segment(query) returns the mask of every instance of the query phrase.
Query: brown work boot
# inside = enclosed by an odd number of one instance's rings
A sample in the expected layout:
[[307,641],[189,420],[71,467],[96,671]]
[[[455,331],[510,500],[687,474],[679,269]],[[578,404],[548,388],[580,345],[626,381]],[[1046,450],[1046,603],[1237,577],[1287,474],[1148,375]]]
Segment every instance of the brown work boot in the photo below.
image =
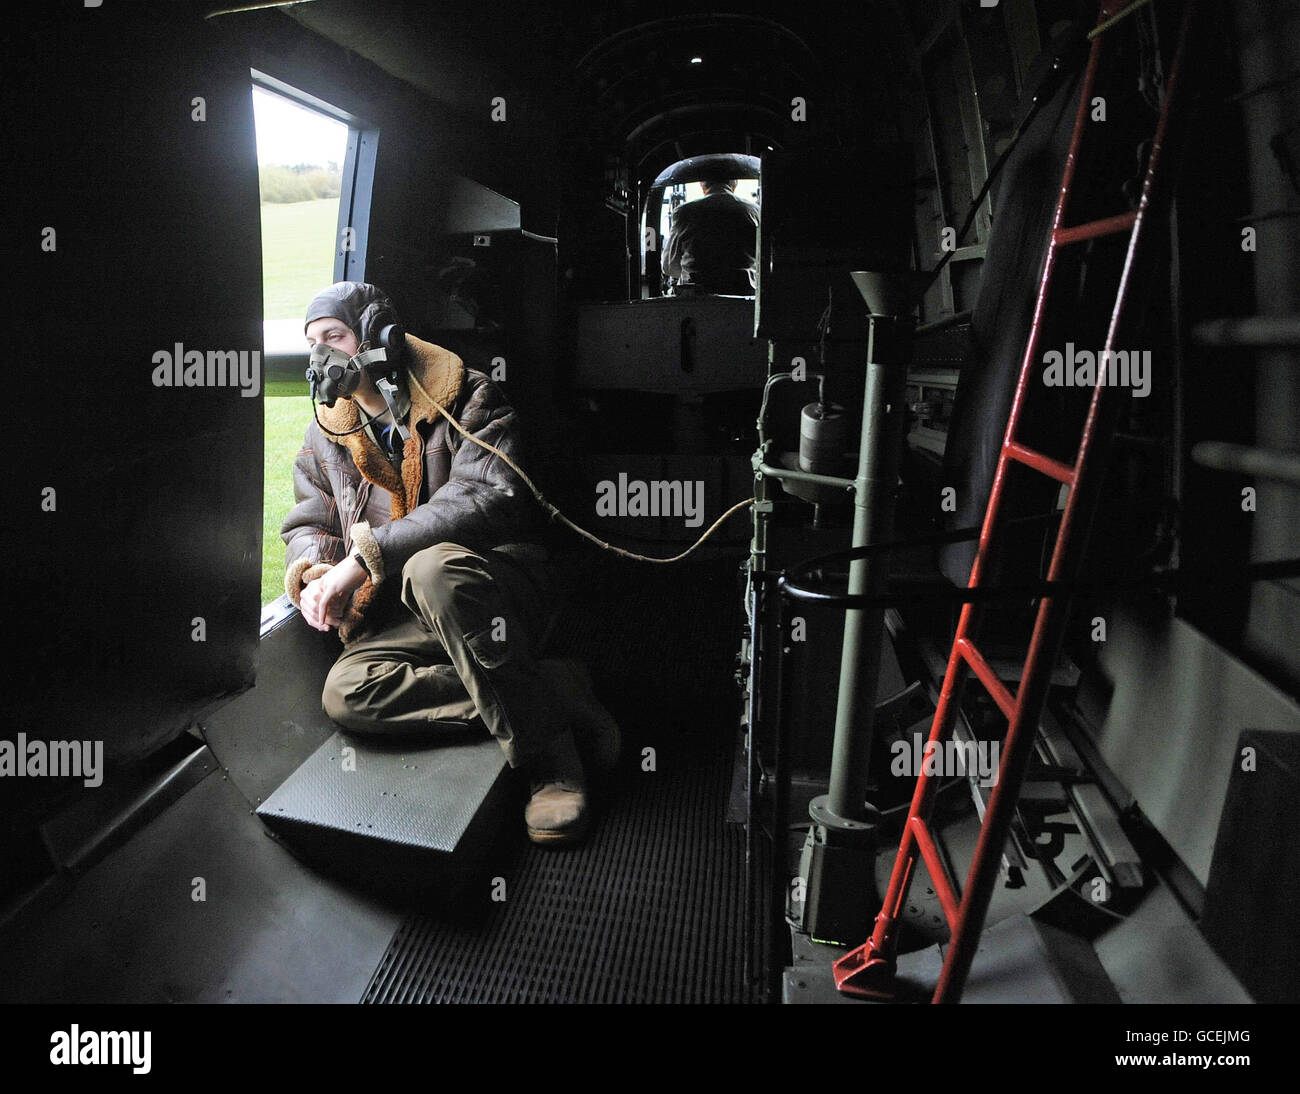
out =
[[529,839],[538,844],[560,844],[578,842],[586,833],[590,821],[584,774],[571,732],[566,731],[542,754],[536,757],[527,767],[530,783],[530,799],[524,813]]
[[621,754],[621,732],[615,720],[595,696],[588,670],[582,662],[569,659],[552,659],[541,663],[549,672],[559,694],[566,703],[566,711],[582,761],[594,778],[608,777],[616,768]]

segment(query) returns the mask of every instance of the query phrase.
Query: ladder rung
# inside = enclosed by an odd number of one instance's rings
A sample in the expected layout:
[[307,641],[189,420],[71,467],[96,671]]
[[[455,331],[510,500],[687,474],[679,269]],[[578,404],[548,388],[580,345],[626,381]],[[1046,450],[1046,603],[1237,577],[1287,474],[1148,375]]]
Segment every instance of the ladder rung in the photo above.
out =
[[1004,446],[1005,455],[1035,469],[1069,486],[1073,486],[1076,476],[1073,468],[1036,451],[1014,442],[1008,442]]
[[1016,702],[1009,691],[1001,682],[980,653],[968,638],[958,638],[955,645],[999,707],[1006,718],[1011,721],[1016,710]]
[[1126,231],[1131,230],[1136,221],[1136,212],[1131,211],[1126,213],[1099,219],[1075,226],[1057,229],[1052,232],[1052,241],[1057,246],[1064,246]]
[[950,930],[955,930],[959,912],[959,901],[947,875],[947,869],[930,833],[926,822],[919,816],[914,816],[908,822],[914,838],[929,872],[935,892],[938,897],[948,923]]

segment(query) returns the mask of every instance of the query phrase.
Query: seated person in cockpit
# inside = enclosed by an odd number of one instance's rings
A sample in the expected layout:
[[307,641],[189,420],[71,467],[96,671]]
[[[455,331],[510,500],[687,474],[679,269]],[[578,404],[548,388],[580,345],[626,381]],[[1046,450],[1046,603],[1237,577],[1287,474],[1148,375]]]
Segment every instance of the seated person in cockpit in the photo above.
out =
[[693,286],[696,292],[733,295],[753,295],[755,283],[756,233],[759,217],[757,206],[734,195],[736,179],[706,179],[701,182],[705,197],[680,205],[672,216],[671,229],[662,254],[662,273],[677,279],[680,286]]

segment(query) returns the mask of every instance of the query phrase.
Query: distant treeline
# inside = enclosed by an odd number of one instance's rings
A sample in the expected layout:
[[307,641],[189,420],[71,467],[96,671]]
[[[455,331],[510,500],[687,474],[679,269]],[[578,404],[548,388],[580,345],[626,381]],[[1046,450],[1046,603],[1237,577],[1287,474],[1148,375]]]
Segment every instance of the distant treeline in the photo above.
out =
[[291,203],[324,198],[339,198],[341,185],[341,168],[332,162],[325,168],[313,165],[259,165],[260,198],[262,203]]

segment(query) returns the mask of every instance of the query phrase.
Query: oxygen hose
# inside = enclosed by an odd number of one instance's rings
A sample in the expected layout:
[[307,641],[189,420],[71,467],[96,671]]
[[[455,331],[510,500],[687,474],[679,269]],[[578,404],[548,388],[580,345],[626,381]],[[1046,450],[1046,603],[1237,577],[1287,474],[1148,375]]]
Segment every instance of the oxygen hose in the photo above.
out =
[[508,456],[498,448],[470,433],[439,403],[427,391],[411,371],[407,370],[407,377],[417,389],[454,428],[470,441],[498,457],[517,474],[551,518],[559,521],[584,538],[602,548],[629,559],[642,562],[664,564],[682,561],[695,551],[731,516],[754,503],[753,497],[735,504],[725,512],[686,550],[669,558],[659,558],[642,555],[610,544],[577,525],[546,499],[540,490],[526,473]]

